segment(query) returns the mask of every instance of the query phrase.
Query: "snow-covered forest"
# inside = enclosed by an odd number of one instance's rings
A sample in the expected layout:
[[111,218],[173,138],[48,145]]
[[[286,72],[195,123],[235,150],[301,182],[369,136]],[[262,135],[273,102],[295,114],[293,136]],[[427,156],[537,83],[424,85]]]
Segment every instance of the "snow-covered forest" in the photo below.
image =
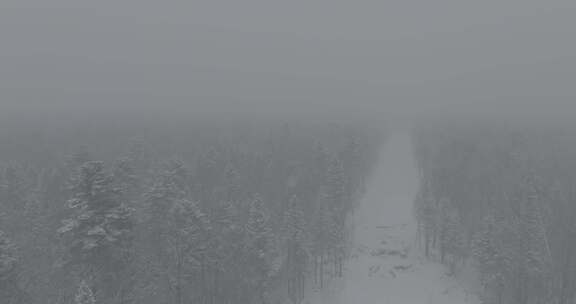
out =
[[0,0],[0,304],[576,304],[576,38],[576,1],[556,0],[409,1],[401,0],[244,0],[240,1],[188,0]]
[[473,265],[478,278],[478,294],[483,303],[507,304],[558,303],[573,303],[576,295],[576,274],[574,266],[574,219],[575,215],[574,196],[576,138],[573,124],[562,120],[540,124],[535,121],[512,122],[472,120],[467,122],[456,121],[420,126],[415,137],[415,148],[420,170],[421,186],[415,209],[419,225],[419,235],[425,254],[430,258],[441,262],[454,272],[468,264]]
[[48,128],[20,128],[20,123],[4,124],[0,134],[2,159],[0,188],[0,302],[8,304],[128,304],[177,304],[300,303],[312,287],[323,288],[332,278],[342,276],[344,262],[348,257],[347,216],[351,214],[376,161],[383,135],[381,130],[357,124],[293,123],[206,123],[176,122],[154,127],[152,131],[107,124],[74,124],[61,121]]
[[0,299],[6,304],[190,304],[348,304],[352,303],[459,304],[569,304],[575,300],[573,197],[576,140],[573,124],[561,122],[543,124],[500,120],[423,120],[414,124],[387,125],[364,122],[307,120],[175,120],[158,124],[148,120],[111,123],[88,119],[72,121],[0,121],[0,206]]

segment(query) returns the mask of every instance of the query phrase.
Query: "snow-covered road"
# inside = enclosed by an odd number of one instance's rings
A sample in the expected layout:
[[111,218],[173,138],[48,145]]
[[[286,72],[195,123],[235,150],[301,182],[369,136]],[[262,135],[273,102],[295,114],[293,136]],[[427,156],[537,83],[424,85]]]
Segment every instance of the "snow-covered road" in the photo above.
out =
[[463,289],[456,281],[444,275],[445,270],[441,265],[423,260],[415,243],[416,224],[412,214],[412,203],[418,187],[417,170],[413,160],[411,139],[408,128],[394,128],[382,151],[379,168],[377,169],[360,206],[355,215],[354,223],[353,258],[348,261],[344,278],[333,283],[328,289],[311,295],[309,302],[314,304],[453,304],[474,303]]

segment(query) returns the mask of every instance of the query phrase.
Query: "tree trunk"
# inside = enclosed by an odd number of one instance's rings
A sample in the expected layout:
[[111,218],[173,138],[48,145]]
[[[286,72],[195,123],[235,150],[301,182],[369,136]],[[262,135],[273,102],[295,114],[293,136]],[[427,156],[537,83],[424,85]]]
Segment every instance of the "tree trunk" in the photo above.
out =
[[320,256],[320,289],[323,289],[324,287],[324,256],[323,252]]
[[318,256],[316,255],[315,254],[313,258],[314,262],[314,282],[315,286],[318,286],[319,284],[319,273]]

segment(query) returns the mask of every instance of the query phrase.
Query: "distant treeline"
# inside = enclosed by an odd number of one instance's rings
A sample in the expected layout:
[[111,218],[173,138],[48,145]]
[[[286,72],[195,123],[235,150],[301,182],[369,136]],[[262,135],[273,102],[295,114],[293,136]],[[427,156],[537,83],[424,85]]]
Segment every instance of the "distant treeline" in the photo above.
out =
[[472,261],[482,284],[481,298],[483,302],[500,304],[575,303],[576,289],[576,125],[568,124],[502,123],[445,123],[425,124],[415,129],[415,146],[420,170],[421,188],[415,206],[415,212],[419,222],[421,243],[427,255],[438,259],[455,270],[465,262]]
[[150,125],[146,128],[130,128],[118,125],[96,125],[75,129],[28,130],[6,129],[0,135],[6,141],[0,175],[0,301],[7,304],[33,303],[118,304],[178,304],[299,303],[310,286],[323,287],[330,277],[342,275],[342,264],[347,255],[347,215],[352,211],[375,162],[382,137],[381,131],[362,126],[341,124],[217,124],[180,123],[167,126]]

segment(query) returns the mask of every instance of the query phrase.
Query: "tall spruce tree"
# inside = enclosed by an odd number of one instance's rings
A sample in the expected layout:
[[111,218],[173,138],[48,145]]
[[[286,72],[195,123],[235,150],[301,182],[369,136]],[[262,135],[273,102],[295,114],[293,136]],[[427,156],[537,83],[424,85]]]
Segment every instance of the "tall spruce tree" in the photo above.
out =
[[325,186],[325,199],[326,199],[330,209],[332,210],[337,222],[341,222],[349,208],[348,201],[349,203],[348,197],[346,179],[342,163],[339,159],[335,158],[330,163],[328,170],[326,183]]
[[248,271],[247,275],[252,289],[256,290],[262,302],[266,301],[264,297],[268,282],[273,273],[272,263],[276,253],[274,247],[273,236],[270,221],[270,212],[267,206],[259,195],[256,195],[250,205],[246,230],[248,239],[248,248],[246,266]]
[[172,290],[174,291],[174,303],[179,304],[184,303],[189,296],[185,294],[186,288],[186,277],[194,276],[198,274],[203,265],[203,256],[207,251],[208,243],[210,239],[210,222],[207,216],[202,212],[197,204],[189,200],[183,199],[174,202],[168,214],[168,227],[166,249],[171,262],[163,264],[171,271]]
[[63,221],[63,226],[57,231],[65,237],[69,251],[68,260],[69,264],[77,267],[83,277],[93,277],[95,286],[100,286],[105,297],[111,296],[116,285],[113,278],[124,269],[130,258],[126,256],[132,239],[133,222],[131,216],[131,210],[127,208],[121,198],[121,194],[114,182],[113,176],[106,171],[103,162],[91,161],[82,165],[72,184],[72,197],[68,200],[67,204],[71,211],[70,217]]
[[293,195],[289,202],[288,208],[284,216],[284,228],[286,255],[286,267],[289,275],[288,284],[289,297],[293,303],[299,303],[302,299],[304,295],[305,275],[307,264],[306,239],[307,241],[306,226],[300,200],[296,195]]
[[96,301],[92,290],[88,285],[85,280],[82,280],[79,285],[74,300],[75,298],[75,304],[96,304]]
[[3,303],[16,304],[24,303],[25,295],[18,282],[18,265],[19,259],[16,247],[12,241],[8,238],[4,232],[0,231],[0,299],[2,299]]

